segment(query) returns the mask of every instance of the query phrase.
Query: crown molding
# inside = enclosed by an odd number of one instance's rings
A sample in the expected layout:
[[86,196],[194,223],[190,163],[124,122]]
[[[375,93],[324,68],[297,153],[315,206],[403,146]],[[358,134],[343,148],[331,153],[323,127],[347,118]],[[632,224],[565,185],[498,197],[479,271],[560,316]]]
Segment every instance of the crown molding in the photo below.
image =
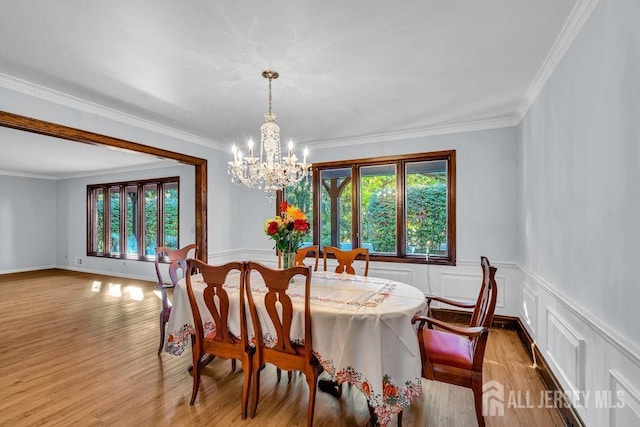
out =
[[59,180],[71,179],[78,178],[113,174],[156,169],[163,168],[185,166],[177,161],[167,160],[166,161],[162,161],[138,165],[114,168],[97,170],[95,171],[74,173],[62,175],[56,175],[54,179]]
[[21,93],[69,108],[109,119],[118,122],[164,135],[217,150],[225,151],[229,148],[226,145],[182,131],[148,120],[110,108],[42,86],[1,73],[0,74],[0,87]]
[[13,171],[0,170],[0,176],[11,176],[29,178],[48,180],[56,180],[57,178],[56,176],[52,175],[46,175],[30,173],[17,172]]
[[375,143],[387,142],[402,139],[415,139],[439,135],[460,133],[509,127],[516,126],[519,122],[516,116],[512,116],[498,119],[493,119],[441,126],[437,126],[418,129],[368,135],[349,138],[345,138],[325,140],[311,141],[308,143],[313,144],[313,148],[330,148]]
[[96,170],[88,172],[80,172],[62,175],[49,175],[2,170],[0,170],[0,176],[11,176],[29,178],[48,180],[62,180],[111,174],[131,172],[138,171],[181,166],[180,163],[172,161],[161,161],[152,163],[133,166]]
[[548,54],[515,113],[518,123],[520,123],[536,99],[555,69],[562,59],[590,16],[597,4],[599,0],[577,0],[571,12]]

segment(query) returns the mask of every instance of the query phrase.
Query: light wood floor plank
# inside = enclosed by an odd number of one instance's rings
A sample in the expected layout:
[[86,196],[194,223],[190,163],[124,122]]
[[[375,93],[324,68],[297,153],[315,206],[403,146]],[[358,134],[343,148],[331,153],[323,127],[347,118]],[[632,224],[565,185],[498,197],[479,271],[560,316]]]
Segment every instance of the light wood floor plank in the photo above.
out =
[[[193,380],[187,371],[191,353],[178,358],[165,353],[157,355],[159,299],[153,292],[155,283],[60,270],[47,270],[0,276],[2,340],[0,350],[0,425],[5,426],[201,426],[305,426],[308,391],[303,375],[295,374],[291,383],[287,383],[285,375],[280,383],[276,382],[275,368],[267,367],[262,375],[260,404],[256,418],[243,421],[240,416],[241,364],[233,374],[228,361],[216,360],[204,370],[201,387],[194,407],[188,404]],[[491,332],[485,360],[485,382],[493,379],[504,383],[507,391],[527,391],[538,400],[544,389],[539,376],[530,363],[515,332],[496,330]],[[404,412],[404,426],[476,426],[471,390],[424,380],[424,396]],[[321,392],[317,394],[315,426],[366,426],[369,422],[369,414],[364,397],[358,390],[345,386],[343,397],[339,400]],[[486,417],[488,426],[563,426],[555,409],[535,408],[521,409],[505,408],[505,417]],[[136,301],[136,293],[128,290],[138,291],[143,298]],[[114,291],[119,287],[122,294],[118,296]]]

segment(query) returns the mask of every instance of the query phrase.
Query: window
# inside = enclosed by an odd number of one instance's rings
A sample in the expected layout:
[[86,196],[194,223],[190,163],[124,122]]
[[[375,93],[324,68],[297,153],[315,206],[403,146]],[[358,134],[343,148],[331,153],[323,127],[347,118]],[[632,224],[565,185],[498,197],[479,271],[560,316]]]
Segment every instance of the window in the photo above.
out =
[[156,247],[163,246],[178,249],[179,199],[179,177],[92,185],[87,185],[87,210],[88,214],[87,247],[87,256],[93,256],[146,260],[155,259]]
[[428,254],[429,263],[455,265],[455,150],[441,152],[313,164],[313,180],[303,181],[297,186],[287,188],[284,196],[288,202],[298,206],[309,215],[313,230],[313,244],[319,244],[320,248],[330,245],[346,250],[358,247],[368,247],[372,260],[426,263]]

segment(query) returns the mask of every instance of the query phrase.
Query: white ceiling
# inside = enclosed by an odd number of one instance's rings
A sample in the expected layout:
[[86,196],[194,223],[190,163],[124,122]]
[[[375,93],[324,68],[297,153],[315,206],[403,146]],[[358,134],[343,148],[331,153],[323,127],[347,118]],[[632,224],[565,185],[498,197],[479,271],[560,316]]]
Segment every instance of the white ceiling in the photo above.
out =
[[281,77],[273,83],[273,110],[277,114],[283,138],[306,144],[373,138],[481,123],[516,122],[525,98],[579,0],[419,0],[396,2],[378,0],[358,1],[243,1],[229,2],[197,0],[182,3],[174,0],[89,2],[82,0],[56,2],[21,0],[3,8],[0,19],[0,76],[20,79],[209,140],[213,145],[243,143],[250,135],[256,139],[267,108],[267,81],[260,76],[265,68],[277,69]]

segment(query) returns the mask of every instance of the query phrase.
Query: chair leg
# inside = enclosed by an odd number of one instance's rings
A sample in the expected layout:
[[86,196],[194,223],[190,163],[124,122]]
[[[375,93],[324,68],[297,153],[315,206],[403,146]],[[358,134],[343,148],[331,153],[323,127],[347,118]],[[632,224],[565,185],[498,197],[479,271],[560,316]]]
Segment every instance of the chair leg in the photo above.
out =
[[190,402],[190,405],[194,405],[195,399],[196,399],[200,383],[200,377],[202,366],[200,362],[202,355],[200,351],[194,346],[192,347],[193,355],[193,383],[192,394]]
[[161,353],[164,346],[165,336],[165,326],[167,322],[166,319],[165,315],[164,310],[162,310],[159,317],[160,333],[160,342],[157,354]]
[[309,375],[305,374],[309,390],[308,414],[307,415],[307,426],[312,427],[313,425],[314,412],[315,408],[315,403],[317,388],[317,375]]
[[401,427],[402,425],[403,410],[398,413],[397,420],[398,421],[397,423],[398,427]]
[[247,417],[249,398],[251,383],[252,375],[253,377],[252,368],[251,357],[247,357],[242,361],[243,365],[243,376],[242,401],[242,418],[244,421]]
[[485,423],[484,418],[482,412],[482,378],[478,381],[472,381],[472,391],[473,389],[475,407],[476,415],[479,427],[485,427]]
[[235,372],[237,364],[237,363],[236,359],[231,359],[231,364],[232,372]]
[[251,419],[255,416],[257,409],[259,399],[260,385],[260,368],[261,367],[257,366],[253,368],[253,377],[254,375],[253,384],[253,399],[251,413]]
[[281,369],[279,368],[277,368],[276,372],[277,382],[280,382],[281,378]]
[[292,379],[292,375],[293,373],[292,371],[288,371],[288,382],[290,383]]

